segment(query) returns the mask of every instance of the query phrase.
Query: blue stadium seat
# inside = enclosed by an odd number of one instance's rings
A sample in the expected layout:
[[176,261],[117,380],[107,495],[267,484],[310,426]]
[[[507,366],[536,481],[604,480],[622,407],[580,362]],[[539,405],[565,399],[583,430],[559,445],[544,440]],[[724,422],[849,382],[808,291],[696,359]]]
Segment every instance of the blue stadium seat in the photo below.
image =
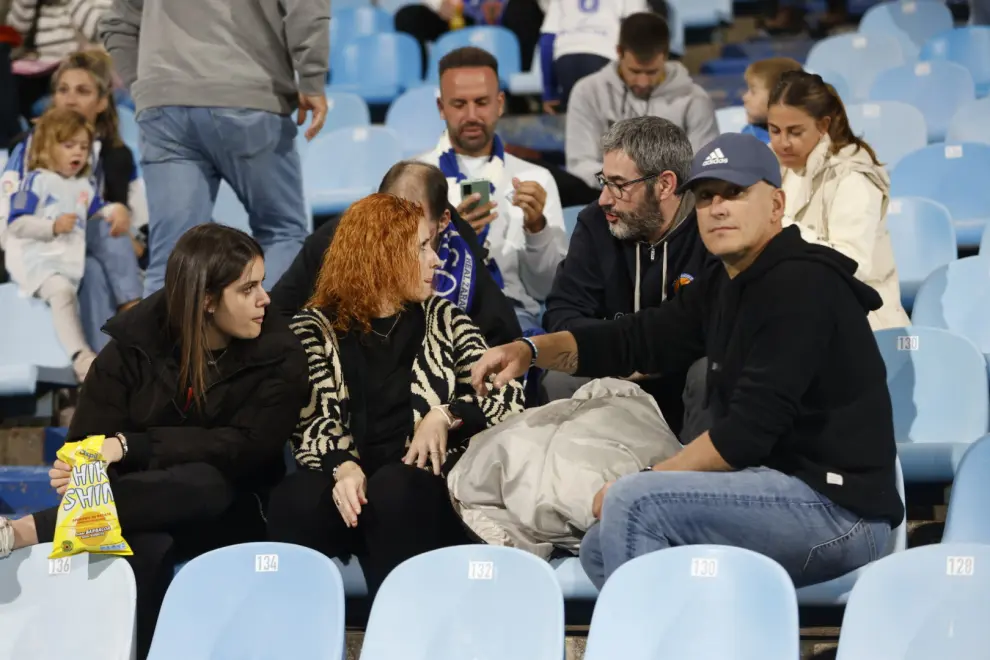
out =
[[469,545],[446,548],[413,557],[394,569],[385,580],[372,606],[361,653],[361,660],[392,660],[396,658],[442,660],[463,660],[471,658],[511,658],[515,660],[559,660],[564,658],[564,611],[562,595],[551,569],[545,561],[525,551],[500,546]]
[[563,208],[565,231],[569,239],[573,233],[577,223],[578,216],[585,207],[580,205],[576,205]]
[[225,658],[287,658],[313,660],[341,660],[344,656],[344,591],[340,575],[332,561],[321,553],[296,545],[276,543],[249,543],[215,550],[190,561],[176,575],[165,597],[148,660],[201,660]]
[[919,109],[906,103],[895,101],[879,101],[846,105],[850,126],[855,134],[865,139],[875,151],[880,161],[891,171],[904,156],[926,146],[928,132],[923,114]]
[[33,396],[46,386],[59,387],[71,387],[78,384],[71,366],[71,360],[57,339],[50,309],[43,300],[23,297],[14,283],[0,284],[0,307],[3,311],[3,321],[0,325],[0,397]]
[[900,285],[902,303],[907,311],[911,309],[918,289],[926,278],[940,267],[956,259],[957,253],[956,240],[951,214],[943,205],[928,199],[913,197],[891,199],[887,212],[887,226],[890,234]]
[[952,486],[944,532],[942,538],[942,543],[980,543],[990,545],[990,518],[987,514],[987,506],[990,501],[990,436],[986,436],[971,445],[962,459]]
[[990,221],[990,187],[987,183],[986,173],[990,170],[990,145],[974,143],[945,144],[937,143],[909,154],[899,161],[897,168],[892,173],[891,195],[925,197],[939,202],[946,206],[952,215],[959,247],[978,247],[984,228]]
[[[834,579],[823,583],[803,587],[797,590],[798,601],[801,606],[831,607],[844,605],[853,586],[861,574],[870,567],[866,566]],[[557,558],[550,562],[567,601],[595,601],[599,592],[584,571],[577,557]],[[907,546],[906,516],[901,524],[891,534],[883,554],[903,551]],[[904,482],[899,459],[896,465],[897,475],[897,489],[903,501],[905,497]]]
[[348,128],[322,133],[310,143],[303,158],[304,182],[307,196],[312,212],[316,215],[328,215],[342,212],[353,202],[377,190],[383,176],[392,165],[402,159],[402,148],[400,139],[391,129],[378,126]]
[[140,158],[139,135],[139,130],[134,111],[126,107],[118,107],[118,128],[121,139],[133,152],[136,162]]
[[[969,445],[987,433],[990,422],[990,410],[986,362],[978,349],[969,339],[944,329],[925,326],[916,318],[916,326],[878,330],[875,334],[887,371],[887,382],[892,402],[895,437],[898,443],[898,452],[908,483],[952,481],[959,462]],[[925,284],[915,303],[915,317],[925,304],[923,300]]]
[[790,38],[784,39],[777,38],[773,39],[755,39],[751,41],[722,45],[721,57],[739,57],[746,58],[752,61],[776,57],[788,57],[802,63],[806,60],[814,41],[806,38]]
[[724,24],[731,24],[733,20],[733,13],[732,0],[673,0],[667,4],[676,11],[679,20],[686,28],[714,28]]
[[335,0],[333,6],[332,13],[335,14],[341,10],[345,9],[371,6],[371,0]]
[[404,6],[414,4],[420,4],[415,0],[378,0],[377,6],[382,9],[393,15]]
[[990,26],[967,26],[946,31],[932,38],[921,48],[920,60],[948,60],[965,66],[970,72],[975,83],[977,96],[982,97],[990,94]]
[[0,466],[0,516],[20,516],[58,505],[61,499],[50,485],[50,479],[48,475],[49,466]]
[[75,660],[131,660],[134,656],[136,586],[133,573],[125,558],[83,554],[53,564],[48,560],[52,544],[41,544],[18,550],[0,562],[0,660],[71,657]]
[[[322,130],[327,131],[345,128],[367,126],[371,124],[370,113],[367,103],[359,96],[353,93],[341,92],[327,89],[328,113]],[[304,134],[308,128],[311,115],[307,115],[307,121],[299,131]]]
[[534,53],[529,69],[512,75],[509,81],[508,89],[511,94],[519,96],[533,96],[542,94],[543,84],[541,48],[537,47]]
[[439,83],[438,67],[440,59],[449,52],[465,46],[474,46],[486,50],[495,56],[498,62],[500,84],[503,89],[508,89],[512,76],[522,70],[520,47],[516,35],[510,30],[501,26],[476,26],[445,33],[435,42],[430,54],[426,81],[434,85]]
[[388,104],[405,89],[419,84],[422,77],[420,52],[418,44],[412,36],[404,33],[379,33],[357,38],[343,46],[331,71],[331,83],[327,91],[338,92],[348,92],[359,96],[371,104]]
[[826,83],[832,86],[844,104],[850,104],[855,102],[853,95],[852,87],[845,75],[831,69],[824,68],[818,69],[805,69],[811,73],[818,73]]
[[[911,105],[920,110],[924,117],[928,131],[928,142],[943,141],[954,113],[961,106],[975,99],[975,88],[972,77],[966,68],[956,63],[943,61],[928,61],[914,63],[882,72],[878,75],[870,91],[870,101],[900,101]],[[920,4],[936,4],[931,2],[921,2]]]
[[715,113],[718,128],[720,133],[737,133],[742,131],[748,123],[745,108],[742,106],[730,106],[728,107],[718,108]]
[[377,34],[394,32],[394,22],[392,14],[383,9],[364,3],[349,7],[338,7],[334,4],[329,25],[330,35],[330,63],[331,71],[340,61],[343,48],[359,37]]
[[952,117],[949,124],[946,141],[953,143],[973,142],[990,145],[990,97],[969,102],[958,109]]
[[385,126],[395,131],[402,142],[403,150],[406,157],[412,157],[433,150],[446,127],[444,122],[440,117],[437,104],[438,88],[424,85],[407,90],[391,104],[386,115]]
[[990,224],[989,222],[986,228],[983,233],[980,244],[979,251],[979,255],[983,257],[990,257]]
[[806,65],[807,69],[818,72],[825,71],[835,71],[844,77],[850,84],[850,96],[843,101],[850,102],[861,102],[867,100],[869,92],[875,78],[881,71],[903,65],[905,60],[896,37],[889,35],[865,35],[852,33],[828,37],[816,43],[809,53]]
[[990,629],[987,625],[987,613],[990,609],[990,545],[942,543],[912,549],[878,561],[861,579],[852,593],[842,621],[837,660],[899,660],[984,658],[990,646]]
[[871,7],[863,16],[858,27],[859,32],[865,34],[889,34],[897,38],[908,61],[917,59],[920,49],[927,40],[941,32],[952,29],[953,19],[951,12],[943,3],[911,0],[899,0],[901,1],[882,2]]
[[984,354],[990,356],[990,260],[980,256],[973,256],[954,261],[932,273],[921,286],[916,298],[912,317],[914,324],[946,329],[969,339]]
[[800,655],[798,605],[794,586],[786,571],[773,560],[749,550],[717,545],[694,545],[667,549],[640,556],[624,564],[609,577],[596,603],[587,641],[584,660],[652,660],[660,658],[732,658],[736,660],[796,660]]

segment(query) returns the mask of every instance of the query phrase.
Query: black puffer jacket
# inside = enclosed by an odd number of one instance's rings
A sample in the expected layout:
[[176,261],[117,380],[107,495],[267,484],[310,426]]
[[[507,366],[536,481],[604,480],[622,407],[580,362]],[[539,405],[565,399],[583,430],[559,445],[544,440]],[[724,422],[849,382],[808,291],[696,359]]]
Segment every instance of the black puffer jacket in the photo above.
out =
[[253,492],[267,492],[284,474],[283,447],[292,434],[308,392],[307,362],[301,345],[279,313],[267,312],[260,336],[252,340],[233,340],[216,364],[216,371],[200,411],[180,389],[176,343],[167,331],[165,298],[161,291],[107,322],[104,331],[113,338],[98,356],[82,388],[79,403],[68,433],[71,441],[94,435],[110,435],[120,432],[127,437],[129,451],[126,459],[116,466],[122,472],[156,469],[199,461],[215,466],[239,488]]

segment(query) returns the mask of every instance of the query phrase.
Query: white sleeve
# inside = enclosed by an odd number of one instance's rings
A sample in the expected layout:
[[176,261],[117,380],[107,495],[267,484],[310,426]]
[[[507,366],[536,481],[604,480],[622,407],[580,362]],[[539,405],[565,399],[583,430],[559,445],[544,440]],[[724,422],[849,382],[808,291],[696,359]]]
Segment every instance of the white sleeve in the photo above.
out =
[[8,217],[17,216],[8,222],[7,231],[10,236],[26,239],[32,239],[42,241],[50,241],[54,239],[54,218],[48,218],[45,210],[44,201],[48,196],[47,178],[43,175],[29,176],[17,192],[10,199]]
[[131,228],[133,234],[142,227],[148,224],[148,212],[146,192],[142,178],[136,178],[129,184],[128,195],[128,204],[131,214]]
[[535,234],[525,232],[525,246],[519,255],[519,267],[520,279],[527,292],[536,300],[543,301],[549,294],[557,268],[567,252],[567,238],[559,192],[555,180],[546,172],[548,182],[544,185],[547,195],[543,214],[547,224],[543,230]]
[[856,278],[863,279],[872,269],[872,260],[882,215],[883,194],[865,175],[855,172],[845,176],[838,184],[831,200],[824,200],[826,217],[823,224],[828,234],[827,239],[800,225],[802,236],[806,241],[829,246],[857,262]]
[[651,11],[646,0],[620,0],[622,7],[620,18],[623,19],[635,13],[646,12]]
[[550,0],[549,6],[541,29],[541,33],[550,34],[557,34],[561,28],[562,6],[562,0]]

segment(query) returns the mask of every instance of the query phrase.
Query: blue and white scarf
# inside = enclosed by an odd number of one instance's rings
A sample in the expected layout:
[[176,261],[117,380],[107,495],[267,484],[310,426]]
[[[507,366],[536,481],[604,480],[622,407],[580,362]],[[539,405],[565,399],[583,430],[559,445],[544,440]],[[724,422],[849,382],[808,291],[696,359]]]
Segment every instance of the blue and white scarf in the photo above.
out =
[[[437,149],[439,153],[438,166],[448,179],[453,178],[458,184],[468,178],[461,171],[457,159],[457,155],[449,141],[446,131],[441,138]],[[483,173],[485,178],[492,182],[497,179],[501,179],[505,162],[505,154],[502,142],[498,135],[494,136],[492,147],[492,152],[486,167],[491,173]],[[495,260],[489,257],[486,261],[485,265],[500,288],[504,288],[504,280]],[[491,225],[486,225],[478,235],[479,242],[488,250],[488,236]],[[445,263],[441,270],[447,272],[447,263],[444,256],[442,243],[438,254]],[[491,182],[491,194],[493,199],[496,192],[495,185]],[[451,265],[451,275],[458,269],[456,265]],[[461,260],[460,269],[467,265],[467,261]],[[463,238],[457,233],[457,239],[463,243]],[[460,305],[461,309],[467,309]],[[454,298],[450,300],[457,302]]]
[[475,259],[468,244],[453,224],[449,223],[443,231],[437,253],[442,265],[436,272],[434,280],[434,293],[450,301],[466,312],[470,313],[474,294],[477,273]]

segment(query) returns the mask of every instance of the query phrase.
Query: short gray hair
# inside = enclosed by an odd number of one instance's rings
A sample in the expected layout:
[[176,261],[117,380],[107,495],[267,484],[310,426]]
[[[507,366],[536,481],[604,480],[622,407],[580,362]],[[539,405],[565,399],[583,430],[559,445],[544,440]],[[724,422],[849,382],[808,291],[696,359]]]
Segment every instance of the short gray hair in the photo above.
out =
[[634,163],[643,176],[657,174],[668,170],[676,174],[678,187],[688,179],[693,157],[693,148],[684,130],[667,119],[651,116],[645,116],[621,120],[612,125],[602,138],[602,149],[604,154],[619,150],[625,153]]

